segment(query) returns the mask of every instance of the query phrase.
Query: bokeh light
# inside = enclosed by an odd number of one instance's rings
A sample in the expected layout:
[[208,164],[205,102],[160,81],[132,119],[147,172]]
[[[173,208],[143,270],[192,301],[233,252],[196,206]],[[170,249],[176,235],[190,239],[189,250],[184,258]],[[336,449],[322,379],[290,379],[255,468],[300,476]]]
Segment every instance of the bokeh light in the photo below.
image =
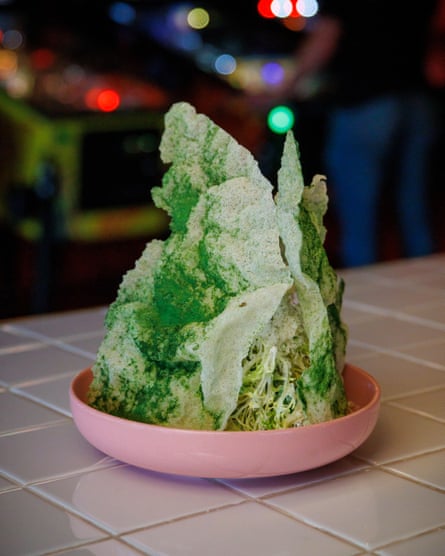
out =
[[270,85],[277,85],[283,81],[285,73],[284,69],[282,65],[276,62],[267,62],[262,66],[261,71],[261,75],[264,82]]
[[180,32],[187,31],[191,28],[188,23],[188,15],[192,7],[188,4],[180,4],[178,5],[173,5],[169,8],[168,13],[168,21],[171,25],[175,29]]
[[290,130],[293,126],[295,122],[295,117],[293,112],[288,106],[282,105],[278,105],[271,109],[268,114],[267,118],[267,122],[268,126],[274,133],[281,134],[285,133]]
[[193,28],[198,30],[203,29],[208,26],[210,19],[208,11],[203,8],[198,7],[191,9],[188,13],[187,18],[187,22],[189,26]]
[[18,61],[16,53],[8,50],[0,50],[0,78],[6,78],[12,73],[16,71]]
[[316,15],[318,11],[319,7],[317,0],[297,0],[296,4],[296,8],[298,12],[301,16],[308,17],[312,17]]
[[283,19],[282,22],[283,24],[288,30],[297,32],[301,31],[305,28],[307,19],[299,14],[298,15],[297,17],[291,17]]
[[106,89],[94,87],[87,91],[85,98],[85,103],[88,108],[92,110],[99,110],[105,112],[111,112],[115,110],[119,107],[120,103],[120,97],[116,90],[110,89]]
[[15,50],[19,48],[23,45],[24,39],[23,35],[19,30],[13,29],[9,29],[4,32],[2,42],[4,47],[11,50]]
[[101,91],[98,95],[97,100],[97,105],[100,110],[106,112],[111,112],[115,110],[119,107],[120,103],[120,98],[119,94],[115,91],[111,89],[106,89]]
[[124,2],[115,2],[110,5],[109,10],[109,15],[111,19],[117,23],[125,25],[132,24],[136,17],[136,11],[134,7]]
[[259,0],[258,4],[257,5],[257,10],[260,15],[265,18],[274,18],[275,16],[272,11],[271,8],[271,0]]
[[226,75],[230,75],[236,70],[237,64],[235,59],[232,55],[228,54],[220,54],[216,59],[214,65],[216,70],[219,74]]
[[44,70],[50,68],[54,64],[56,57],[54,51],[48,48],[43,48],[43,47],[35,50],[30,53],[30,57],[31,63],[34,68],[38,70]]
[[26,72],[17,72],[12,76],[11,76],[5,84],[5,88],[9,96],[16,98],[20,98],[25,97],[29,94],[31,87],[32,81],[29,76]]
[[[317,0],[259,0],[257,4],[257,11],[261,17],[270,19],[279,18],[285,22],[292,19],[309,18],[317,14],[319,9],[319,5]],[[285,26],[292,30],[300,30],[305,25],[302,23],[293,25],[290,23]]]
[[86,74],[86,70],[81,65],[75,64],[68,64],[63,70],[63,76],[67,83],[73,85],[81,83],[83,79],[85,79]]
[[281,18],[285,18],[290,16],[293,10],[293,5],[291,0],[273,0],[271,3],[270,8],[274,16]]

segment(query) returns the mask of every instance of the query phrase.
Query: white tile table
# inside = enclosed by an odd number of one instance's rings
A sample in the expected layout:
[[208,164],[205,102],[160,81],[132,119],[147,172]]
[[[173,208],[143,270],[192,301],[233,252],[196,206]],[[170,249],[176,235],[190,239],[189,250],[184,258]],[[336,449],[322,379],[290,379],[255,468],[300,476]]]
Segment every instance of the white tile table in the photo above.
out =
[[138,469],[102,454],[83,439],[72,422],[67,392],[73,376],[91,364],[102,337],[105,307],[0,321],[0,555],[5,556],[32,555],[99,556],[265,556],[304,555],[357,556],[368,554],[383,556],[443,556],[445,552],[445,255],[437,254],[429,257],[396,261],[342,271],[346,284],[344,317],[351,331],[347,359],[374,375],[382,387],[382,405],[379,420],[370,438],[351,455],[324,467],[293,475],[249,480],[229,480],[180,477]]

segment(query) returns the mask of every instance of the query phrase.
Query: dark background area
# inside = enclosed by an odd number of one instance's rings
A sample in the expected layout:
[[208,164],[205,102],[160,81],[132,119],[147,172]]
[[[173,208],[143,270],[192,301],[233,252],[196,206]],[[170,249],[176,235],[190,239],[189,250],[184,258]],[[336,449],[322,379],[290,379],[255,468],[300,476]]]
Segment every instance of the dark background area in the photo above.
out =
[[[186,100],[225,129],[256,156],[264,173],[274,183],[284,135],[271,132],[266,123],[266,110],[253,104],[246,93],[209,69],[205,54],[227,51],[254,64],[256,60],[290,56],[305,32],[288,29],[280,20],[259,17],[256,0],[233,4],[216,0],[199,3],[210,12],[212,25],[198,33],[202,45],[193,50],[178,47],[177,37],[169,26],[169,12],[181,3],[142,0],[124,3],[99,0],[23,2],[0,2],[0,32],[18,27],[24,43],[16,50],[27,69],[26,78],[32,84],[29,93],[23,93],[19,80],[12,91],[2,90],[2,63],[0,57],[0,318],[112,303],[123,273],[132,267],[147,241],[168,236],[168,222],[152,209],[149,190],[160,183],[164,169],[157,149],[162,130],[163,115],[173,101]],[[327,106],[321,90],[292,105],[296,118],[294,131],[299,144],[306,183],[316,173],[324,173],[321,155]],[[438,251],[445,249],[445,227],[442,218],[444,203],[443,136],[438,139],[429,190]],[[393,215],[393,199],[388,194],[382,200],[381,260],[395,259],[402,256]],[[121,91],[121,105],[115,112],[101,112],[85,105],[88,92],[104,86]],[[333,265],[337,264],[335,219],[328,211],[326,249]],[[125,6],[131,8],[131,17],[124,22]],[[121,7],[121,16],[112,10]]]

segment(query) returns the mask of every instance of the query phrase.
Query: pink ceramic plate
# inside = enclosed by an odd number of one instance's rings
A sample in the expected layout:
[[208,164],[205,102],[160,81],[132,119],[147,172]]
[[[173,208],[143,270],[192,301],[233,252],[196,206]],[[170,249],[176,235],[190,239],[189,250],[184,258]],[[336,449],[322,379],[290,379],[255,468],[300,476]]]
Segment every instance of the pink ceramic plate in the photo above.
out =
[[324,423],[282,430],[245,432],[184,430],[140,423],[113,416],[94,409],[86,404],[86,394],[93,375],[90,369],[84,370],[73,380],[70,391],[70,399],[73,418],[81,434],[94,446],[105,453],[122,461],[147,469],[168,473],[201,477],[224,478],[250,478],[288,474],[315,468],[336,460],[353,451],[366,440],[374,428],[377,420],[380,402],[380,388],[374,378],[360,368],[347,364],[344,371],[344,379],[347,397],[358,409],[349,415]]

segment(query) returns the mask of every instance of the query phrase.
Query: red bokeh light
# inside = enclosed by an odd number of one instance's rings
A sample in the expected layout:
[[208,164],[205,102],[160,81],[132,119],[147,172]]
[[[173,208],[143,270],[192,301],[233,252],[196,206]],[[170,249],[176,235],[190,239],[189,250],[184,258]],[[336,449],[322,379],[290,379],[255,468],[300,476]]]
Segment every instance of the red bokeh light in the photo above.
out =
[[97,105],[100,111],[109,112],[116,110],[120,106],[120,98],[119,94],[115,91],[111,89],[107,89],[100,91],[97,97]]
[[257,5],[257,10],[260,15],[265,18],[274,18],[275,16],[271,10],[271,6],[272,0],[259,0],[258,4]]
[[85,103],[88,108],[92,110],[99,110],[105,112],[111,112],[115,110],[119,107],[121,99],[119,94],[113,89],[103,89],[94,87],[87,92],[85,96]]
[[40,48],[33,51],[30,55],[31,62],[33,66],[36,70],[43,70],[47,69],[53,65],[55,61],[56,57],[55,53],[51,50],[47,48]]
[[[271,8],[273,0],[260,0],[257,4],[257,11],[262,17],[271,19],[277,17],[273,12]],[[286,18],[298,18],[302,16],[298,11],[296,6],[296,2],[292,2],[292,8],[291,13]]]

